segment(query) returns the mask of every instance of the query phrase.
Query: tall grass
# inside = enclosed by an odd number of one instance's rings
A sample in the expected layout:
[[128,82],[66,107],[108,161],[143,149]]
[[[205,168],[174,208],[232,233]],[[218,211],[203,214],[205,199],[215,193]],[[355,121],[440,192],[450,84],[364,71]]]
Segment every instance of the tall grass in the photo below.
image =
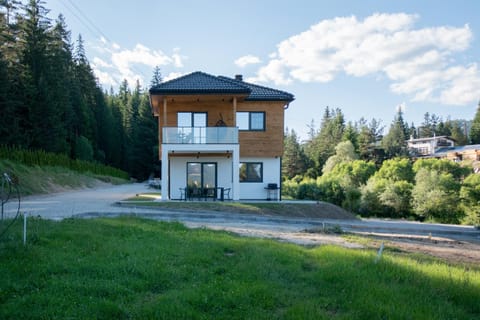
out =
[[50,167],[59,166],[81,173],[89,172],[96,175],[110,176],[128,180],[128,174],[122,170],[98,163],[79,160],[70,158],[66,155],[47,152],[40,150],[30,150],[2,145],[0,145],[0,159],[6,159],[29,166],[52,166]]
[[475,267],[455,266],[429,259],[385,251],[382,259],[375,264],[376,252],[368,250],[356,250],[330,246],[309,248],[267,240],[237,237],[225,232],[218,232],[202,229],[190,230],[178,223],[168,223],[130,218],[83,220],[67,219],[59,222],[29,219],[30,231],[26,248],[21,245],[21,224],[9,240],[0,244],[0,319],[49,319],[53,318],[104,319],[480,319],[480,270]]

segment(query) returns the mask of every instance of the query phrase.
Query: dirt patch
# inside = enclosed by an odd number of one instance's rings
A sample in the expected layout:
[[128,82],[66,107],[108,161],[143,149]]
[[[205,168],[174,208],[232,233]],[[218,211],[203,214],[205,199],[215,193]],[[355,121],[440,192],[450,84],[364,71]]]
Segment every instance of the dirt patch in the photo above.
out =
[[274,216],[278,216],[280,211],[283,216],[284,215],[289,217],[298,218],[336,219],[345,220],[359,220],[356,216],[342,208],[333,204],[325,202],[317,201],[319,202],[306,204],[286,203],[278,204],[282,207],[279,211],[275,206],[271,206],[263,208],[264,213],[270,215]]
[[214,212],[242,214],[251,214],[261,216],[295,218],[337,219],[342,220],[359,220],[356,216],[342,208],[333,204],[325,202],[289,202],[285,201],[279,202],[248,202],[192,201],[168,201],[164,202],[148,201],[140,200],[136,197],[117,202],[116,204],[123,207],[137,207],[166,209],[174,211],[207,212]]
[[447,238],[426,236],[398,235],[399,234],[381,234],[369,233],[368,238],[374,240],[367,245],[374,248],[378,248],[383,241],[386,247],[410,253],[420,253],[432,256],[449,262],[470,264],[479,266],[480,262],[480,243],[475,242],[461,241]]

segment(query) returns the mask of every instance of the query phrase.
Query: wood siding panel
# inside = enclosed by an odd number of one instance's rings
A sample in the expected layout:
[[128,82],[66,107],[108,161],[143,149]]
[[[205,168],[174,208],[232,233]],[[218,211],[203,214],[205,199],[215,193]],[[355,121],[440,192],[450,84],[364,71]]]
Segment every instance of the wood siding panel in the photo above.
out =
[[237,109],[238,112],[247,111],[260,111],[265,112],[265,118],[266,126],[265,131],[239,131],[240,155],[242,157],[281,157],[283,154],[284,141],[283,143],[284,127],[284,102],[250,102],[246,101],[238,104]]
[[222,117],[227,126],[234,126],[233,109],[233,104],[231,101],[218,99],[219,100],[214,100],[206,101],[202,100],[196,101],[168,101],[167,108],[167,127],[177,127],[177,112],[207,112],[208,127],[213,127]]
[[[237,112],[250,111],[265,112],[265,120],[266,124],[265,131],[239,131],[240,157],[281,157],[283,153],[284,141],[283,143],[284,127],[284,102],[254,101],[246,101],[238,98],[236,107]],[[235,126],[234,101],[232,96],[182,96],[180,97],[167,97],[167,104],[166,113],[160,112],[159,122],[159,140],[161,144],[161,134],[163,126],[172,127],[177,127],[177,112],[207,112],[208,127],[214,127],[219,120],[223,120],[227,127],[231,127]]]

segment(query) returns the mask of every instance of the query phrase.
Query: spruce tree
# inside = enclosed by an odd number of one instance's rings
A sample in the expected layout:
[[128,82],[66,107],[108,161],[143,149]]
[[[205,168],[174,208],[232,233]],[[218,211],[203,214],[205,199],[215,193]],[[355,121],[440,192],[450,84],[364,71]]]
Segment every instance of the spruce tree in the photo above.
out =
[[298,140],[298,137],[296,133],[293,129],[288,133],[288,128],[286,134],[284,138],[284,154],[282,160],[282,176],[288,179],[295,177],[296,175],[300,175],[304,174],[307,168],[307,159],[303,149]]
[[480,100],[478,106],[478,107],[471,126],[469,135],[471,144],[480,144]]
[[388,158],[392,158],[398,156],[407,155],[406,142],[406,132],[408,132],[408,129],[403,119],[403,114],[401,110],[398,110],[392,123],[389,131],[387,135],[383,138],[382,142],[382,146],[385,151]]

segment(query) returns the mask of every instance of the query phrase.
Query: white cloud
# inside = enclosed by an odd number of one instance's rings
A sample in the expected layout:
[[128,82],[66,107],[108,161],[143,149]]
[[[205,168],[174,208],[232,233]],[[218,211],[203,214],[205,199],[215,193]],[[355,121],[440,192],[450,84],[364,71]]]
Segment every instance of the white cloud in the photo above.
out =
[[113,66],[113,65],[106,62],[102,59],[98,57],[94,57],[93,62],[92,61],[93,68],[112,68]]
[[154,50],[142,44],[136,44],[134,48],[130,49],[121,48],[117,43],[109,43],[104,37],[99,40],[100,44],[94,47],[102,56],[93,58],[92,67],[100,83],[104,85],[117,85],[125,79],[132,85],[139,79],[143,86],[150,79],[144,79],[150,75],[154,67],[159,66],[171,66],[175,68],[183,68],[183,60],[187,58],[180,54],[180,48],[173,48],[173,54],[169,55],[160,50]]
[[259,57],[252,55],[245,55],[235,60],[234,63],[238,66],[242,68],[246,67],[248,65],[252,64],[256,64],[261,63],[261,61]]
[[258,82],[273,82],[279,85],[289,84],[293,81],[308,82],[329,82],[341,73],[356,77],[385,75],[392,83],[390,87],[394,93],[407,95],[418,101],[433,101],[448,104],[463,104],[475,101],[480,95],[480,73],[476,63],[467,67],[455,64],[455,55],[468,49],[473,38],[472,32],[469,26],[456,27],[444,26],[425,28],[415,28],[415,22],[420,18],[416,15],[402,13],[394,14],[381,14],[377,13],[359,21],[355,16],[324,20],[312,26],[307,30],[283,41],[277,45],[277,51],[270,55],[270,60],[258,70],[256,76],[249,81]]
[[165,82],[179,77],[184,75],[184,73],[176,72],[172,72],[167,75],[168,76],[163,77],[163,82]]

